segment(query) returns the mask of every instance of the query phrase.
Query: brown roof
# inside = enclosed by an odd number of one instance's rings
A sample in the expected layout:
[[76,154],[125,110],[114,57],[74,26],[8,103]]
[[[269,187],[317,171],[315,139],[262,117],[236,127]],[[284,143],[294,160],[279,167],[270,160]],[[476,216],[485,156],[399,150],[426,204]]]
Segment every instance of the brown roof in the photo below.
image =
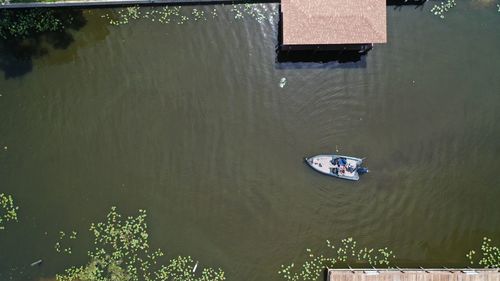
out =
[[283,45],[290,45],[343,44],[384,43],[387,41],[386,22],[386,0],[282,0],[281,4],[283,28]]

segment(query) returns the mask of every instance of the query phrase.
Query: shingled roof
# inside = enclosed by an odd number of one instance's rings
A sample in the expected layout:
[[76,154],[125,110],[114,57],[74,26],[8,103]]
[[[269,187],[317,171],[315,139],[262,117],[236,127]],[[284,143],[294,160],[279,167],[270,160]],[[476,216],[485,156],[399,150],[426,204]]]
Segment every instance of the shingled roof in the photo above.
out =
[[282,0],[281,5],[283,29],[283,45],[314,45],[384,43],[387,41],[386,20],[386,0]]

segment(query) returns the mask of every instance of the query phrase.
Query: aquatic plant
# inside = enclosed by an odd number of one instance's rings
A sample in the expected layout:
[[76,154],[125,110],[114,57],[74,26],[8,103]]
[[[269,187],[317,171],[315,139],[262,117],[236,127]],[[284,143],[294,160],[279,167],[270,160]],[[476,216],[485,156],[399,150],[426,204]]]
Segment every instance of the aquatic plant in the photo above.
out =
[[[220,269],[204,268],[200,274],[196,274],[197,263],[190,257],[178,257],[170,260],[166,265],[158,266],[158,259],[165,254],[159,249],[153,251],[150,247],[146,221],[146,210],[140,210],[137,216],[124,217],[116,211],[116,207],[112,207],[104,222],[93,223],[89,229],[93,237],[94,249],[87,252],[89,261],[86,265],[67,268],[64,273],[56,276],[57,281],[165,281],[169,280],[180,281],[220,281],[225,280],[224,272]],[[76,231],[74,237],[76,238]]]
[[[211,13],[213,18],[217,17],[218,16],[217,11],[218,10],[214,8]],[[500,10],[500,5],[499,7],[499,12]]]
[[193,8],[191,14],[193,15],[193,19],[196,21],[201,20],[206,20],[204,11],[203,10],[199,10],[195,8]]
[[140,18],[140,11],[138,6],[134,6],[136,7],[129,7],[121,9],[116,12],[116,14],[105,14],[100,17],[102,17],[107,19],[111,25],[121,25],[126,24],[131,20],[137,19]]
[[225,280],[224,272],[221,269],[205,268],[202,271],[201,276],[198,277],[194,275],[198,265],[190,256],[184,257],[179,256],[169,261],[171,262],[167,265],[162,266],[160,270],[156,272],[156,280],[167,281],[167,280],[190,281],[220,281]]
[[444,19],[445,16],[444,15],[451,9],[456,6],[456,4],[455,0],[448,0],[445,2],[441,2],[438,4],[434,5],[430,12],[437,16],[438,16],[443,19]]
[[297,281],[301,280],[308,281],[315,281],[319,279],[323,270],[328,267],[332,267],[336,264],[340,263],[345,264],[349,262],[356,263],[366,263],[372,266],[383,267],[387,267],[390,265],[391,259],[395,258],[393,252],[386,247],[377,249],[369,248],[358,248],[357,243],[353,238],[341,239],[340,245],[334,245],[328,240],[326,241],[328,249],[332,252],[326,255],[322,254],[318,255],[313,253],[312,249],[306,249],[307,254],[307,258],[302,264],[296,266],[293,262],[289,265],[281,265],[281,269],[277,272],[282,278],[288,281]]
[[234,14],[234,18],[237,19],[241,19],[245,17],[245,15],[256,20],[257,22],[261,23],[265,21],[268,17],[269,15],[274,17],[275,13],[273,11],[269,10],[267,5],[259,4],[261,5],[255,4],[240,4],[238,5],[233,5],[231,10]]
[[0,37],[5,39],[10,38],[24,38],[39,33],[50,31],[62,31],[66,25],[70,24],[73,20],[71,13],[65,13],[58,10],[46,9],[25,9],[21,10],[15,9],[2,9],[0,12]]
[[69,237],[67,239],[72,240],[76,240],[77,236],[77,232],[76,231],[72,231],[68,236],[64,231],[60,231],[59,234],[59,241],[57,242],[56,243],[54,247],[57,252],[61,253],[72,254],[72,247],[70,246],[62,247],[62,242],[66,243],[66,239],[65,237]]
[[[166,6],[160,9],[152,9],[142,8],[138,6],[135,6],[117,10],[115,13],[101,15],[102,17],[108,20],[111,25],[116,25],[116,26],[128,24],[132,21],[147,19],[153,22],[157,22],[166,24],[172,22],[174,22],[178,24],[182,24],[189,19],[186,15],[181,14],[181,7],[179,6],[172,7]],[[195,16],[200,20],[200,14],[197,9]]]
[[[500,247],[491,245],[492,239],[488,238],[489,237],[484,237],[481,246],[479,250],[471,250],[466,256],[469,260],[471,265],[478,264],[484,267],[489,268],[500,268]],[[477,252],[479,252],[479,257],[475,257]]]
[[0,193],[0,230],[4,230],[5,228],[5,223],[10,222],[17,222],[18,218],[17,217],[17,211],[19,208],[15,204],[12,196],[2,193]]
[[[220,12],[220,9],[214,8],[210,11],[205,12],[203,9],[177,6],[174,7],[168,6],[160,8],[147,8],[135,6],[116,10],[115,12],[102,15],[102,17],[108,20],[110,24],[118,26],[130,23],[136,20],[142,20],[146,19],[152,22],[156,22],[164,24],[172,23],[179,24],[183,24],[190,21],[207,21],[207,15],[211,15],[213,19],[216,18]],[[252,18],[261,23],[262,22],[271,16],[277,15],[277,11],[269,8],[269,5],[261,4],[235,4],[231,6],[230,13],[233,14],[234,19],[242,19],[246,17]]]

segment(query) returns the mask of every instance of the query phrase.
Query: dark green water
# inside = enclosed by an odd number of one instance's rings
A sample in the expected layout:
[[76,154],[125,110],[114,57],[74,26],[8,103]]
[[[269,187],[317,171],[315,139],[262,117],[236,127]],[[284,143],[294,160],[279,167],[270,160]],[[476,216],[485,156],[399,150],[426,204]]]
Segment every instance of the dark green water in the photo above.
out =
[[[83,248],[88,241],[84,234],[90,223],[102,219],[112,204],[130,215],[140,208],[148,209],[152,244],[165,250],[168,255],[186,254],[200,260],[202,266],[221,266],[230,280],[280,280],[276,272],[281,264],[299,260],[306,248],[320,247],[327,238],[333,241],[352,236],[362,245],[391,247],[398,257],[398,266],[466,266],[466,251],[479,245],[484,235],[500,241],[500,51],[500,16],[495,6],[469,1],[460,4],[443,20],[429,14],[430,5],[420,7],[388,8],[388,44],[375,46],[363,62],[355,64],[277,64],[275,49],[277,37],[277,6],[269,4],[268,20],[259,23],[254,18],[234,19],[227,6],[216,19],[178,24],[156,24],[145,20],[118,27],[107,25],[99,15],[108,11],[84,11],[88,24],[73,34],[74,42],[66,49],[52,51],[33,61],[32,70],[21,76],[0,79],[0,191],[13,194],[20,206],[19,222],[0,234],[0,279],[25,281],[51,277],[68,265],[84,262]],[[333,151],[363,157],[372,172],[355,184],[316,174],[301,161],[304,156]],[[60,229],[81,232],[82,241],[69,257],[55,253],[54,246]],[[32,269],[28,264],[42,257],[44,266]],[[278,86],[282,76],[288,81],[283,90]]]

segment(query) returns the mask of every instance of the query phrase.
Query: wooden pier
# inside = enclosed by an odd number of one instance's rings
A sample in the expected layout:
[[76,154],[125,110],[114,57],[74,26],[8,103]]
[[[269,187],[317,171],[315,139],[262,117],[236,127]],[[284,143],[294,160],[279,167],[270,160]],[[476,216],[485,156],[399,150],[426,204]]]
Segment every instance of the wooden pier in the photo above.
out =
[[500,281],[500,273],[499,269],[425,269],[411,269],[408,268],[404,269],[327,269],[327,281]]

